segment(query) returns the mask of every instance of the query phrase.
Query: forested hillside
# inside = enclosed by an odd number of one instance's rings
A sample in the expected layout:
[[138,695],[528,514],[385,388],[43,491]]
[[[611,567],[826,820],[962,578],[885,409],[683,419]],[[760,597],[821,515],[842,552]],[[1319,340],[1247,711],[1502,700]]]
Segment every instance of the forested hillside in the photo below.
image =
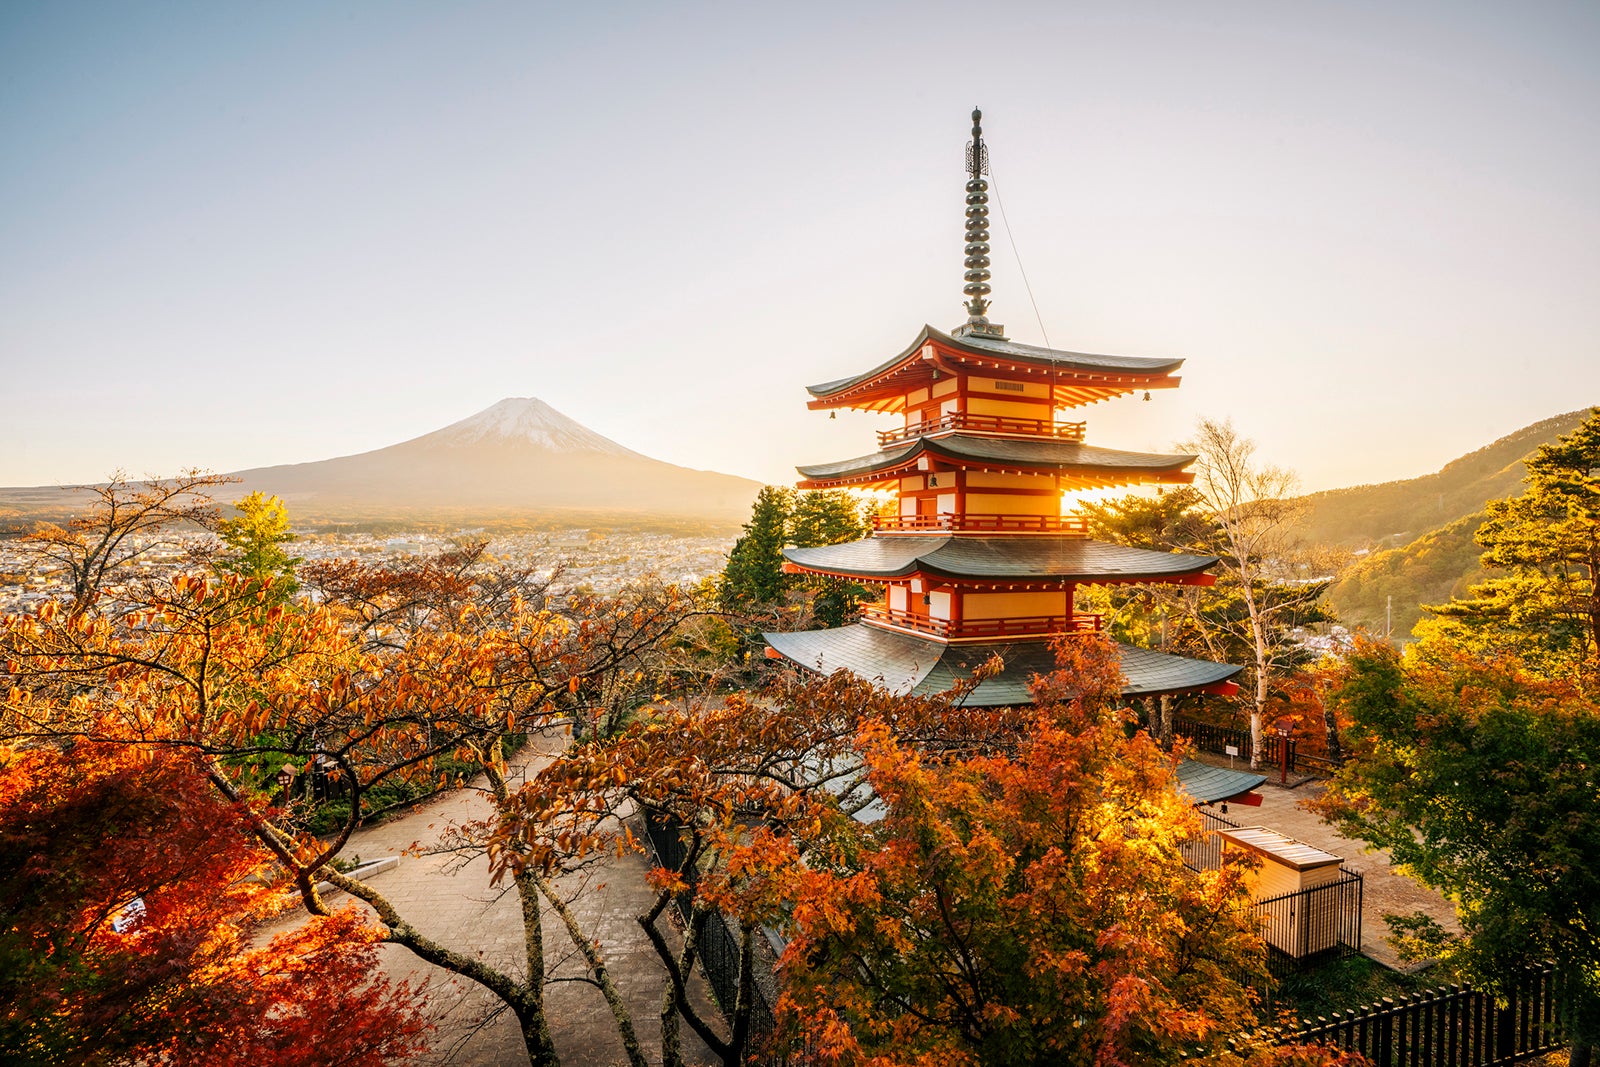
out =
[[1480,512],[1487,501],[1521,494],[1524,472],[1523,461],[1535,448],[1571,431],[1590,413],[1588,407],[1537,422],[1445,465],[1440,471],[1414,479],[1326,491],[1304,497],[1308,509],[1301,532],[1308,543],[1352,549],[1399,547],[1427,532]]
[[1327,594],[1342,624],[1382,633],[1386,624],[1386,610],[1392,602],[1392,612],[1388,620],[1392,633],[1403,638],[1423,615],[1421,604],[1440,604],[1455,596],[1465,595],[1469,585],[1482,579],[1485,574],[1479,562],[1481,551],[1473,536],[1485,517],[1480,511],[1425,534],[1397,548],[1381,550],[1359,559],[1341,574]]

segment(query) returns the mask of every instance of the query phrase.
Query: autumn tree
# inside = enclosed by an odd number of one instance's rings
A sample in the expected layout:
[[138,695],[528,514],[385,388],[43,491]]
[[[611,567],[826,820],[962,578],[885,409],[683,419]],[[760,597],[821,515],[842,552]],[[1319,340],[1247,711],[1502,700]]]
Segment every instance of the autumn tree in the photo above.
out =
[[1526,491],[1520,496],[1487,504],[1487,518],[1474,535],[1483,552],[1481,561],[1492,577],[1471,589],[1467,597],[1425,609],[1436,616],[1420,625],[1418,632],[1426,647],[1469,647],[1482,655],[1513,654],[1546,676],[1579,680],[1591,690],[1600,674],[1600,469],[1600,409],[1596,409],[1575,431],[1539,448],[1527,462]]
[[[1435,927],[1424,941],[1431,951],[1451,956],[1489,990],[1511,992],[1523,967],[1553,960],[1566,991],[1562,1012],[1573,1042],[1571,1064],[1587,1066],[1600,1033],[1600,896],[1600,706],[1570,681],[1541,678],[1514,659],[1481,659],[1460,650],[1452,657],[1403,655],[1383,643],[1363,642],[1353,650],[1333,699],[1350,718],[1350,757],[1323,798],[1322,808],[1347,834],[1389,851],[1397,867],[1455,902],[1464,937],[1451,943]],[[1413,927],[1413,939],[1429,931]]]
[[52,523],[41,524],[20,542],[45,565],[58,568],[67,576],[70,609],[74,614],[86,611],[109,579],[155,549],[171,546],[167,536],[175,525],[188,523],[204,529],[215,526],[217,513],[210,493],[231,479],[192,468],[167,479],[151,477],[143,482],[130,482],[123,471],[115,471],[108,482],[98,485],[73,487],[73,491],[92,497],[88,512],[70,520],[65,528]]
[[[681,1017],[727,1066],[747,1062],[763,1042],[752,1015],[762,929],[781,924],[789,874],[812,844],[833,834],[872,800],[855,741],[864,723],[893,720],[909,737],[959,737],[974,744],[1014,737],[1019,718],[1014,709],[966,709],[956,700],[899,698],[843,673],[821,681],[779,673],[760,692],[669,702],[649,707],[619,735],[573,746],[519,790],[497,831],[499,869],[519,873],[531,867],[548,876],[578,872],[596,856],[644,848],[633,819],[643,819],[667,845],[652,879],[657,896],[640,921],[668,976],[661,1012],[665,1066],[682,1067],[677,1020]],[[730,1025],[701,1017],[686,993],[709,923],[731,924],[738,947],[737,971],[723,1005]],[[688,912],[683,944],[674,948],[666,935],[668,910],[677,901]]]
[[280,602],[292,596],[298,587],[294,568],[302,560],[292,556],[282,547],[297,539],[291,528],[287,510],[279,497],[266,495],[258,490],[233,503],[237,515],[217,522],[216,531],[226,547],[212,564],[221,573],[238,575],[271,587],[271,598]]
[[1244,643],[1252,684],[1250,703],[1251,767],[1260,764],[1264,722],[1279,672],[1308,656],[1295,636],[1294,627],[1326,618],[1319,602],[1329,583],[1319,576],[1300,573],[1294,565],[1301,554],[1293,529],[1303,506],[1292,495],[1297,484],[1294,474],[1256,460],[1254,443],[1236,433],[1231,423],[1201,419],[1193,442],[1179,446],[1196,454],[1194,488],[1199,509],[1215,525],[1214,550],[1228,582],[1217,584],[1225,600],[1213,601],[1213,622],[1222,630],[1237,635]]
[[1110,642],[1080,641],[1068,650],[1063,672],[1041,686],[1038,716],[1013,753],[934,759],[897,738],[887,722],[865,727],[860,750],[884,815],[828,848],[814,848],[795,875],[781,1012],[790,1036],[829,1062],[845,1064],[1081,1064],[1237,1061],[1228,1042],[1255,1021],[1242,977],[1264,971],[1264,948],[1239,907],[1244,892],[1237,869],[1195,874],[1184,868],[1176,846],[1197,828],[1196,817],[1174,789],[1172,760],[1141,731],[1130,738],[1111,702],[1119,682]]
[[251,945],[251,924],[282,910],[284,900],[267,867],[271,857],[252,839],[249,813],[218,796],[190,756],[171,749],[144,750],[87,741],[65,748],[0,749],[0,1056],[8,1063],[388,1064],[419,1050],[423,1026],[410,989],[377,976],[374,932],[352,907],[332,912],[257,948]]
[[[431,779],[445,754],[468,761],[486,775],[492,805],[508,800],[505,740],[528,731],[595,721],[615,676],[648,683],[644,657],[693,610],[672,589],[646,585],[614,598],[573,597],[560,604],[530,601],[498,576],[444,568],[405,575],[340,573],[319,578],[342,595],[316,604],[271,605],[259,583],[233,576],[216,581],[185,575],[130,591],[135,600],[74,616],[49,603],[33,615],[8,617],[0,627],[8,673],[0,687],[7,695],[0,727],[7,737],[28,743],[100,740],[139,751],[171,748],[189,753],[219,796],[247,811],[253,836],[282,867],[311,916],[331,915],[316,886],[324,878],[372,906],[380,922],[375,935],[490,990],[516,1014],[535,1065],[556,1063],[543,1001],[547,961],[541,902],[556,907],[535,879],[515,881],[521,899],[526,968],[504,971],[429,939],[377,890],[330,867],[361,820],[364,798],[387,781]],[[271,777],[285,761],[307,770],[316,763],[329,767],[348,792],[345,821],[324,839],[308,834],[301,805],[265,810],[255,801],[276,793]],[[482,834],[458,841],[460,849],[487,847]],[[109,720],[88,713],[96,707],[112,710]]]
[[[1192,487],[1183,487],[1153,496],[1132,495],[1081,505],[1092,538],[1148,549],[1218,556],[1223,565],[1214,586],[1109,587],[1080,594],[1108,614],[1109,629],[1116,638],[1140,646],[1224,662],[1249,664],[1254,683],[1248,705],[1252,721],[1263,719],[1268,708],[1296,714],[1308,704],[1300,699],[1314,683],[1306,674],[1317,654],[1296,641],[1295,629],[1330,620],[1323,598],[1328,582],[1303,574],[1309,557],[1283,530],[1270,561],[1249,557],[1239,566],[1234,546],[1252,539],[1247,529],[1232,541],[1208,498]],[[1339,743],[1336,721],[1315,711],[1308,715],[1327,752],[1337,758]],[[1164,740],[1170,741],[1169,714],[1161,714],[1158,723]],[[1163,697],[1159,705],[1168,711],[1171,698]],[[1265,650],[1267,671],[1261,670]]]

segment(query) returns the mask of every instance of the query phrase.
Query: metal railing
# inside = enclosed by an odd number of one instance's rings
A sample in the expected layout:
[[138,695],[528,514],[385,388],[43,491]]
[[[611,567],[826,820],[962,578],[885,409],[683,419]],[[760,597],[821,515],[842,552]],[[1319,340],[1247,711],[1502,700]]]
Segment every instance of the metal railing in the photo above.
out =
[[1087,520],[1080,516],[1052,516],[977,514],[938,514],[934,515],[880,515],[873,518],[874,529],[880,533],[917,533],[955,531],[967,531],[992,533],[1046,534],[1083,538],[1088,536]]
[[1364,880],[1360,873],[1341,869],[1333,882],[1251,902],[1248,909],[1258,922],[1261,935],[1271,949],[1268,960],[1270,970],[1279,975],[1292,971],[1308,960],[1329,955],[1351,955],[1359,952],[1361,947]]
[[[741,982],[740,931],[737,924],[722,912],[713,910],[702,915],[702,925],[697,942],[697,958],[717,1003],[731,1024]],[[656,865],[681,874],[688,888],[675,896],[673,902],[686,925],[694,920],[693,901],[697,871],[685,870],[687,852],[677,824],[647,815],[643,818],[644,836]],[[763,937],[757,937],[756,972],[751,975],[750,990],[752,995],[750,1021],[752,1047],[760,1047],[768,1041],[776,1028],[777,989],[769,955],[762,950]],[[766,974],[759,973],[763,961],[769,965]]]
[[[1299,969],[1305,961],[1330,955],[1349,955],[1360,951],[1365,881],[1360,873],[1340,868],[1336,880],[1323,885],[1256,900],[1242,906],[1257,920],[1259,931],[1271,950],[1268,959],[1269,971],[1279,977]],[[1240,829],[1239,825],[1203,807],[1198,809],[1204,828],[1199,834],[1181,843],[1178,850],[1185,865],[1194,871],[1217,870],[1222,866],[1224,845],[1219,830]]]
[[1080,442],[1084,439],[1086,424],[1082,422],[1069,422],[971,414],[962,411],[944,414],[938,418],[878,433],[879,447],[885,447],[946,430],[967,430],[982,433],[1040,436]]
[[1204,807],[1196,808],[1205,827],[1201,833],[1180,843],[1179,851],[1185,865],[1195,871],[1218,870],[1222,865],[1222,840],[1215,831],[1226,829],[1240,829],[1241,825],[1225,819]]
[[1481,1067],[1515,1064],[1560,1047],[1566,1041],[1562,1015],[1566,1006],[1552,967],[1528,970],[1510,989],[1503,1007],[1489,994],[1458,985],[1439,987],[1396,1000],[1389,998],[1357,1010],[1304,1021],[1298,1029],[1278,1031],[1279,1039],[1287,1043],[1332,1045],[1360,1053],[1376,1067],[1399,1065],[1422,1067]]
[[950,639],[1015,636],[1051,636],[1065,634],[1101,632],[1105,619],[1101,615],[1076,614],[1069,616],[1028,616],[993,619],[977,619],[952,622],[878,604],[864,605],[861,610],[862,620]]

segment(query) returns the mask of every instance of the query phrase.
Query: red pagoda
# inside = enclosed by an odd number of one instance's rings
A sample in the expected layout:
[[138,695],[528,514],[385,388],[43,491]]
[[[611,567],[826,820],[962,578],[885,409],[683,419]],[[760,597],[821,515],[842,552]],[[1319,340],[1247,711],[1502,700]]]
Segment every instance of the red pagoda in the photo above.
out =
[[[842,577],[883,587],[883,601],[866,606],[860,623],[835,629],[764,634],[773,654],[825,675],[841,668],[900,693],[926,694],[947,689],[998,653],[1005,669],[977,686],[967,701],[979,707],[1028,703],[1030,678],[1053,669],[1052,638],[1102,629],[1102,617],[1076,611],[1075,592],[1083,584],[1211,584],[1215,558],[1137,549],[1089,539],[1083,519],[1061,515],[1063,492],[1134,486],[1189,484],[1192,456],[1137,453],[1088,445],[1083,422],[1059,421],[1059,413],[1103,400],[1177,386],[1181,360],[1084,354],[1015,343],[986,314],[990,306],[987,157],[977,110],[967,150],[965,284],[967,321],[947,334],[925,325],[905,350],[868,371],[809,387],[813,410],[847,408],[897,415],[903,424],[878,435],[878,451],[856,458],[798,468],[803,489],[851,488],[893,491],[899,505],[868,538],[848,544],[786,549],[786,571]],[[1240,668],[1121,645],[1126,696],[1232,692]]]

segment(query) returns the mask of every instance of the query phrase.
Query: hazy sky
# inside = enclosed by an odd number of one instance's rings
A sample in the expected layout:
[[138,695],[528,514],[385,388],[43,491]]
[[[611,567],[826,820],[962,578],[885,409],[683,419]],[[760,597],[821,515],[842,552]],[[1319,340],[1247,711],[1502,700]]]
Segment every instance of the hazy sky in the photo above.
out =
[[[925,321],[946,330],[961,322],[962,152],[971,107],[981,105],[999,194],[1052,345],[1081,351],[1186,358],[1181,390],[1087,408],[1091,443],[1161,450],[1187,435],[1198,415],[1226,417],[1310,489],[1414,476],[1530,422],[1600,400],[1600,4],[1519,2],[819,3],[762,4],[15,3],[0,6],[0,485],[33,485],[200,467],[227,470],[361,452],[430,431],[510,396],[536,396],[623,445],[674,463],[789,483],[795,466],[867,453],[884,417],[807,412],[803,386],[857,372],[902,350]],[[994,317],[1022,342],[1045,340],[996,212]]]

